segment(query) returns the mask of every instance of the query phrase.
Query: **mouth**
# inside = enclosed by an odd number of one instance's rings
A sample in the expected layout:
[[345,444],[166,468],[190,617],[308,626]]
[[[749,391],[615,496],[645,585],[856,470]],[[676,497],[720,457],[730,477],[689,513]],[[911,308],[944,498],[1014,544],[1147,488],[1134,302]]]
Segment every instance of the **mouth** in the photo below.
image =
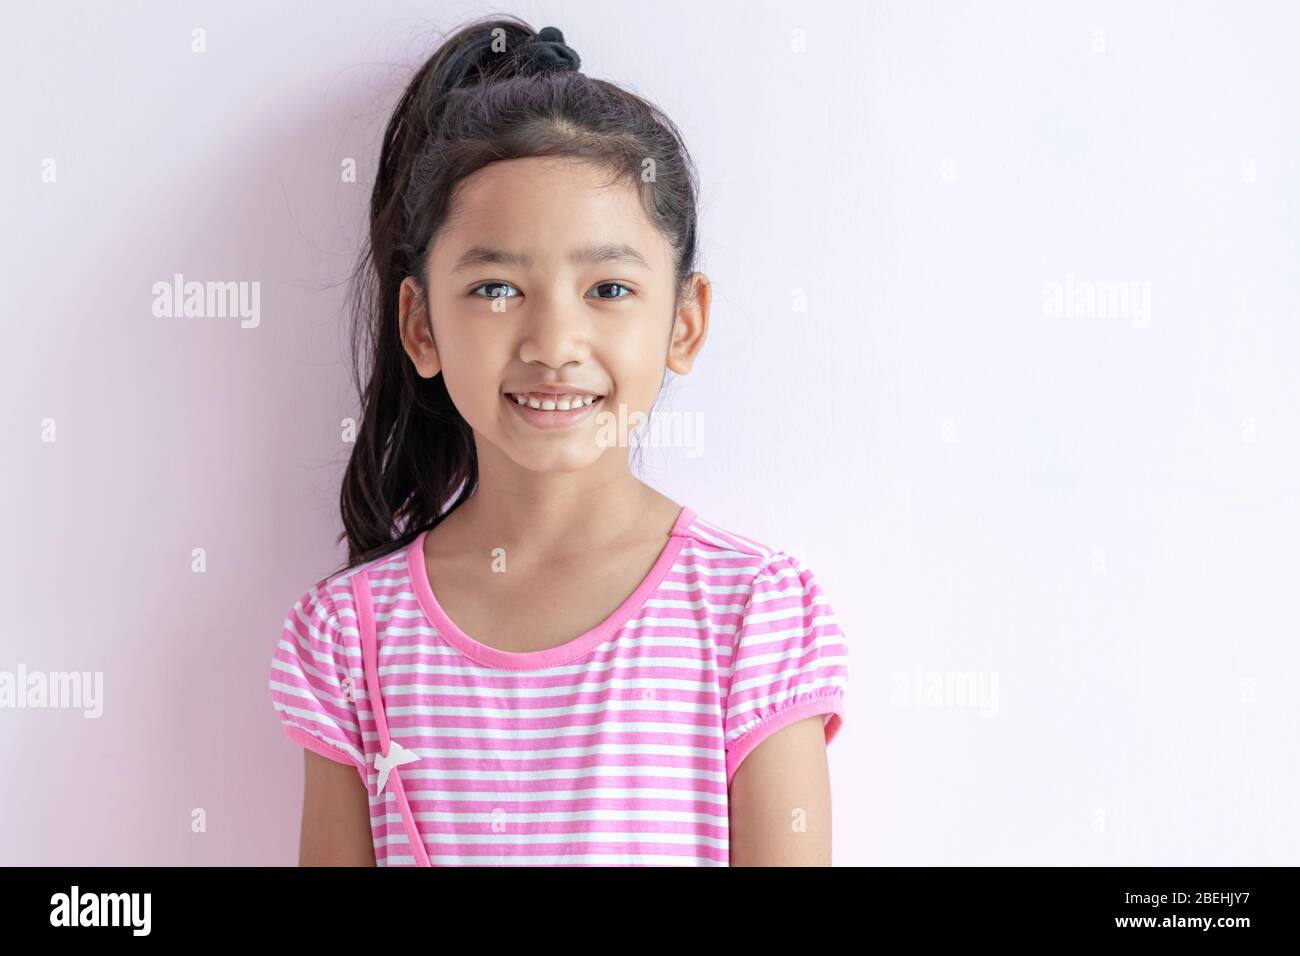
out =
[[568,395],[503,393],[503,399],[525,423],[542,428],[559,428],[571,426],[591,416],[604,399],[604,395]]

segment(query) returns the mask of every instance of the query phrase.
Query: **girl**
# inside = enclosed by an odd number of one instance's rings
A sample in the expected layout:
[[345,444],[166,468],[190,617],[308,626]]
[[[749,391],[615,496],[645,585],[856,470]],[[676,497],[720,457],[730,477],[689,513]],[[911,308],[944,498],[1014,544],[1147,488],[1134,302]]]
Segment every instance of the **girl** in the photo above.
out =
[[686,375],[705,340],[711,292],[696,258],[695,172],[675,126],[649,103],[609,83],[589,78],[558,30],[495,17],[453,34],[412,79],[387,126],[372,198],[369,244],[358,267],[354,362],[364,333],[371,361],[361,424],[340,497],[350,561],[300,597],[287,617],[269,675],[272,700],[288,736],[306,749],[301,864],[428,865],[716,865],[829,864],[831,828],[826,746],[841,726],[847,670],[843,637],[814,577],[795,557],[721,528],[633,477],[623,425],[652,407],[668,370]]

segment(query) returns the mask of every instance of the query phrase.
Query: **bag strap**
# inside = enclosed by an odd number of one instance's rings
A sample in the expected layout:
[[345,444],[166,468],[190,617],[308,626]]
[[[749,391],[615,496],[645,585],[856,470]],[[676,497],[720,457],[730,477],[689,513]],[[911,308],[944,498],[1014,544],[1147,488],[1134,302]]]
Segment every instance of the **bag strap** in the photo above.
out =
[[[372,713],[375,721],[380,744],[380,752],[386,760],[392,753],[392,742],[380,693],[377,657],[377,643],[372,598],[368,573],[364,568],[353,574],[352,581],[357,617],[361,638],[364,676]],[[393,792],[399,807],[413,856],[419,866],[432,866],[405,793],[398,766],[390,764],[385,786]]]

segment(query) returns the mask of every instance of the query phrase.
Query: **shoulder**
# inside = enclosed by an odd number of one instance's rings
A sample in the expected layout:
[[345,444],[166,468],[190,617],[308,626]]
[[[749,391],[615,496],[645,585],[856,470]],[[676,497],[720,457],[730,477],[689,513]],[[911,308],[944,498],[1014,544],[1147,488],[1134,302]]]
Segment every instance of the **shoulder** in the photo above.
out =
[[391,549],[379,556],[319,579],[300,595],[289,615],[290,622],[296,619],[319,633],[313,635],[323,639],[353,644],[358,636],[357,628],[356,599],[358,578],[364,575],[371,591],[389,586],[406,573],[407,551],[409,544]]
[[764,583],[774,578],[802,577],[805,572],[802,555],[798,550],[780,548],[750,535],[740,533],[693,512],[681,534],[687,539],[682,548],[683,557],[707,571],[725,572],[744,577],[752,584]]

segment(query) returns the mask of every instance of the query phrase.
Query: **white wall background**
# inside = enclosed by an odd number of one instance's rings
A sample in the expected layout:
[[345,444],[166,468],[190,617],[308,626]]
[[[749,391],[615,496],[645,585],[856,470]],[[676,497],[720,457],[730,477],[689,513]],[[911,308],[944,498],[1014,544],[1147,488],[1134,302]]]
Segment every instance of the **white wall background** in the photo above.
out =
[[[1300,411],[1296,7],[1290,3],[517,3],[42,4],[12,11],[2,38],[7,149],[1,150],[6,288],[0,356],[4,445],[1,670],[103,672],[103,717],[56,709],[0,709],[0,863],[290,863],[296,860],[301,755],[279,732],[265,685],[270,654],[289,604],[337,560],[340,420],[356,412],[344,365],[343,283],[361,234],[380,130],[404,81],[442,32],[493,8],[562,29],[591,74],[626,84],[662,105],[681,127],[701,169],[704,264],[717,290],[708,346],[694,374],[673,384],[671,405],[704,418],[702,454],[667,448],[646,456],[656,485],[725,527],[804,554],[837,610],[852,650],[847,720],[831,750],[837,864],[1300,864],[1296,610]],[[259,281],[261,320],[154,318],[152,284],[179,274],[201,281]],[[1067,282],[1135,282],[1151,296],[1143,315],[1052,317],[1045,291]],[[345,157],[358,159],[360,182],[339,182]],[[967,675],[981,694],[968,701],[953,683]],[[206,30],[207,52],[191,52],[193,28]],[[192,572],[192,549],[206,550],[206,573]]]

